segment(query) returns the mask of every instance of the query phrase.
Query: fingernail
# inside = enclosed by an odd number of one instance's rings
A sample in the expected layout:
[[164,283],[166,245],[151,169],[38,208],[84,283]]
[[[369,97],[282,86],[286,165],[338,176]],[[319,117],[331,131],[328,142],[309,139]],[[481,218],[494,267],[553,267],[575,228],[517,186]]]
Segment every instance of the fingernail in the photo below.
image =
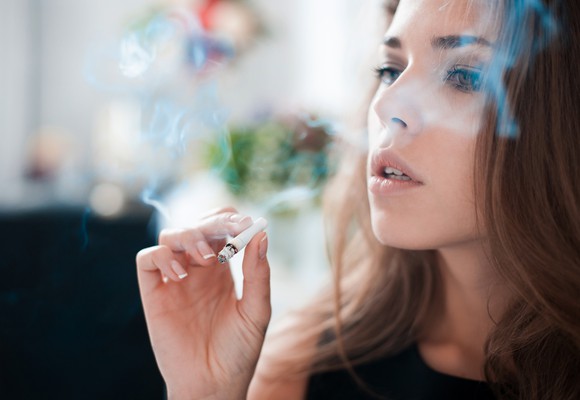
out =
[[211,248],[206,242],[201,241],[197,243],[198,252],[199,251],[203,258],[207,260],[216,256],[212,249]]
[[242,224],[247,222],[251,222],[252,220],[253,219],[249,216],[245,216],[247,217],[242,218],[239,223]]
[[260,259],[263,260],[267,257],[266,256],[268,245],[267,235],[265,234],[263,238],[260,241],[259,245],[258,254]]
[[241,226],[248,226],[251,224],[252,218],[249,216],[244,216],[237,214],[230,217],[230,221],[237,224]]
[[167,284],[169,280],[169,278],[167,276],[163,275],[162,278],[163,283]]
[[229,218],[231,222],[233,222],[237,223],[241,221],[245,218],[247,218],[247,216],[244,216],[240,214],[232,214]]
[[177,261],[173,260],[171,262],[171,266],[174,272],[178,275],[179,279],[183,279],[188,276],[187,272],[185,270]]

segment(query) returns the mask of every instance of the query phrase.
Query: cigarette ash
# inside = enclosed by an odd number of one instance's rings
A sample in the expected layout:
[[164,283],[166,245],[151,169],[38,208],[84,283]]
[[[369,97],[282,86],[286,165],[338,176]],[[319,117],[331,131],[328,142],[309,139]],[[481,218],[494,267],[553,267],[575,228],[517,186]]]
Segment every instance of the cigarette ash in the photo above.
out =
[[232,244],[227,244],[219,253],[217,257],[218,258],[218,262],[223,264],[224,263],[228,260],[232,258],[238,251]]

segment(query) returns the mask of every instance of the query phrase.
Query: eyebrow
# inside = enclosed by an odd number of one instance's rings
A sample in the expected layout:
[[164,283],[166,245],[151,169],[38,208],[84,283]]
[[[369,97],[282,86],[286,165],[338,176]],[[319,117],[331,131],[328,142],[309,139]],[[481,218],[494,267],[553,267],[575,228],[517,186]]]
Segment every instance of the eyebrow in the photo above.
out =
[[446,49],[452,49],[465,46],[474,45],[481,45],[490,47],[492,46],[490,42],[482,37],[466,35],[449,35],[451,36],[436,37],[432,39],[431,43],[433,48]]
[[[449,36],[435,37],[430,41],[433,48],[446,50],[472,45],[492,46],[492,44],[487,40],[481,37],[468,35],[447,35]],[[382,43],[386,46],[394,49],[398,49],[402,48],[402,43],[400,39],[396,37],[385,37]]]

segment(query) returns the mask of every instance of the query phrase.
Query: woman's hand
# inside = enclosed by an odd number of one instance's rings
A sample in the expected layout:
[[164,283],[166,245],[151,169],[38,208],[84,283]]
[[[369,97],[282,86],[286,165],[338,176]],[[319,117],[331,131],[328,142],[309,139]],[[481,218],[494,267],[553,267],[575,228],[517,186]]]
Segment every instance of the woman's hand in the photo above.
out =
[[166,384],[170,398],[197,399],[209,398],[230,399],[245,398],[261,349],[271,313],[270,297],[269,266],[266,258],[267,242],[266,234],[262,232],[255,236],[246,248],[242,266],[244,278],[242,299],[236,300],[233,280],[227,264],[218,264],[216,253],[224,246],[226,235],[235,236],[252,224],[251,218],[239,215],[234,208],[220,210],[200,220],[196,227],[183,230],[165,230],[160,233],[159,245],[140,251],[137,256],[137,265],[140,290],[150,337],[157,362]]

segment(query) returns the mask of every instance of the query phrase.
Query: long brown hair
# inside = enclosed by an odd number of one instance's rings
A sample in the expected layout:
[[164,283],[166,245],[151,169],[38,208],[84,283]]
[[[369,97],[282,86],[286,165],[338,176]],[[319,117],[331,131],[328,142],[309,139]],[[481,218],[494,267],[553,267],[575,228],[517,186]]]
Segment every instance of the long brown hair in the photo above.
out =
[[[506,398],[537,399],[580,399],[580,237],[580,107],[580,2],[571,0],[545,2],[541,13],[518,13],[521,1],[510,0],[504,5],[507,28],[502,29],[499,41],[509,53],[515,50],[514,66],[507,73],[504,81],[513,118],[517,124],[517,138],[513,139],[505,118],[497,114],[497,107],[490,107],[485,131],[494,133],[479,136],[476,168],[479,182],[483,182],[479,197],[491,250],[490,261],[497,273],[511,288],[514,295],[511,305],[490,336],[486,348],[486,373],[488,380],[504,384],[499,387]],[[553,21],[540,20],[552,15]]]
[[[498,42],[512,58],[501,69],[506,102],[495,92],[490,92],[485,124],[478,138],[475,165],[475,176],[478,211],[489,240],[490,264],[511,290],[513,297],[506,311],[489,336],[486,346],[485,376],[500,398],[534,400],[580,398],[580,219],[580,137],[580,73],[580,3],[574,0],[535,2],[536,7],[525,8],[527,0],[504,0],[499,8],[504,22]],[[284,337],[292,339],[294,347],[274,374],[311,373],[345,368],[353,372],[353,366],[396,353],[417,340],[437,301],[438,278],[434,251],[408,251],[381,246],[372,235],[365,177],[365,156],[351,150],[344,159],[334,181],[328,185],[325,206],[330,257],[335,284],[297,314],[292,328]],[[549,12],[558,27],[547,26],[540,11]]]

